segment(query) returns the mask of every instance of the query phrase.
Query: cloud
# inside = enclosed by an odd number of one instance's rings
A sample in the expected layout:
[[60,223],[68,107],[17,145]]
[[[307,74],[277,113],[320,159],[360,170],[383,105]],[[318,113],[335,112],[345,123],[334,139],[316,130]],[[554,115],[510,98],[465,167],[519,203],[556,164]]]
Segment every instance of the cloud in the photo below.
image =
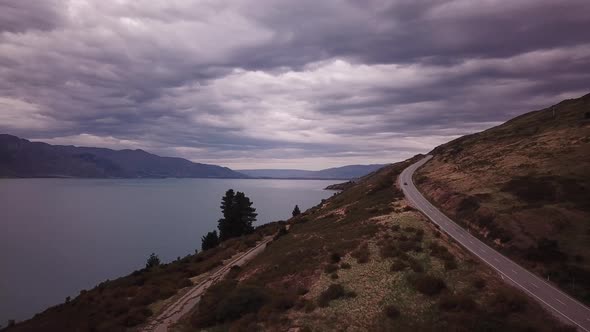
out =
[[590,4],[583,0],[551,1],[547,0],[491,1],[366,1],[255,1],[151,1],[147,2],[74,0],[37,2],[5,1],[0,4],[0,53],[0,131],[59,144],[93,145],[115,148],[141,148],[153,152],[239,168],[300,167],[315,169],[346,164],[396,161],[429,149],[457,136],[488,128],[519,114],[586,93],[590,79],[590,42],[585,33],[590,27],[585,15],[590,9]]

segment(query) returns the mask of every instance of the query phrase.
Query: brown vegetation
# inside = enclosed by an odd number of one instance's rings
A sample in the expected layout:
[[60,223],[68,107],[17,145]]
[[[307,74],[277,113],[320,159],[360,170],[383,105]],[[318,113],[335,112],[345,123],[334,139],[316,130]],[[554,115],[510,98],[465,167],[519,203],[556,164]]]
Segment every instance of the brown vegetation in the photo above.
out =
[[435,157],[416,173],[415,179],[421,191],[448,215],[496,248],[540,275],[558,283],[560,287],[590,305],[590,179],[590,122],[583,117],[590,107],[590,94],[581,98],[564,101],[550,108],[525,114],[496,127],[477,134],[465,136],[436,148],[431,152]]

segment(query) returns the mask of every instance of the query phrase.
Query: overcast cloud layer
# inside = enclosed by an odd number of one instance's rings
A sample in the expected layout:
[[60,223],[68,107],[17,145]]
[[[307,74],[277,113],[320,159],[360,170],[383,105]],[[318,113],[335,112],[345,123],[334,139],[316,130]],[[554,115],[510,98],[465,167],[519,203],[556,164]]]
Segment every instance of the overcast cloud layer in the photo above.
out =
[[162,155],[185,157],[192,160],[238,168],[298,168],[317,169],[348,164],[393,162],[430,149],[457,136],[488,128],[521,113],[585,94],[590,91],[590,0],[379,1],[282,1],[94,0],[46,0],[40,1],[0,0],[0,132],[51,143],[122,148],[140,148]]

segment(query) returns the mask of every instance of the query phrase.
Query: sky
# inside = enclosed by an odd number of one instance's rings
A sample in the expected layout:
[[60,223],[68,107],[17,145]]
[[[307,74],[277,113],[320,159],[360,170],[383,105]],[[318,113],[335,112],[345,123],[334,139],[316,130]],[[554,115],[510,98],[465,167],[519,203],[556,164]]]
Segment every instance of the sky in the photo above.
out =
[[446,1],[394,0],[319,1],[301,0],[202,1],[182,0],[127,1],[123,0],[0,0],[0,132],[54,144],[140,149],[166,156],[173,156],[235,168],[284,168],[317,169],[350,164],[389,163],[399,161],[465,134],[476,132],[499,124],[515,116],[590,92],[590,1],[584,0],[460,0]]

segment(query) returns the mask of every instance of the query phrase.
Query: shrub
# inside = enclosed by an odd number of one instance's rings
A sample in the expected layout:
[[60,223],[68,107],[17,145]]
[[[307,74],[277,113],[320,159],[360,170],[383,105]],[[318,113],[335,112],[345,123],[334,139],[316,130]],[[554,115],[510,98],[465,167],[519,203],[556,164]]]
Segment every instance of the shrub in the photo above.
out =
[[351,267],[352,266],[348,263],[341,263],[340,268],[343,269],[350,269]]
[[298,206],[299,205],[295,205],[295,206],[292,212],[292,216],[295,217],[301,214],[301,212]]
[[395,318],[399,317],[400,313],[398,309],[393,305],[389,305],[384,308],[384,312],[385,316],[391,319],[395,319]]
[[146,269],[150,269],[160,265],[160,260],[158,256],[153,253],[152,253],[147,260],[146,265]]
[[497,290],[495,294],[490,298],[488,305],[489,310],[493,313],[500,315],[506,315],[511,313],[522,312],[526,307],[527,300],[519,293],[515,290],[510,289],[506,288],[502,288]]
[[339,278],[338,274],[337,273],[333,273],[330,275],[331,279],[335,280]]
[[402,271],[403,270],[408,267],[407,263],[401,260],[395,260],[391,266],[390,270],[394,272]]
[[338,265],[334,264],[329,264],[324,268],[324,272],[328,274],[336,272],[338,269]]
[[281,227],[274,237],[273,239],[276,240],[279,238],[288,234],[288,231],[286,227],[284,226],[282,227]]
[[452,270],[456,269],[458,267],[455,259],[444,260],[444,266],[445,270],[449,271]]
[[474,300],[470,297],[465,294],[461,294],[457,295],[453,294],[443,294],[440,299],[439,304],[439,308],[444,311],[464,312],[468,312],[472,311],[476,308],[476,304]]
[[424,269],[422,265],[416,259],[409,257],[408,262],[409,266],[412,270],[413,272],[417,272],[419,273],[424,272]]
[[397,248],[394,244],[390,243],[388,243],[386,244],[380,248],[380,256],[383,258],[387,258],[396,257],[398,253],[398,249]]
[[330,255],[330,262],[333,263],[339,263],[341,260],[341,255],[338,253],[335,252]]
[[331,284],[326,290],[321,293],[318,299],[318,304],[320,307],[324,307],[328,306],[331,301],[345,296],[347,294],[346,293],[343,286],[339,284]]
[[144,308],[136,309],[131,311],[124,317],[123,322],[124,326],[129,327],[133,327],[139,325],[143,323],[152,315],[152,311],[148,308],[146,307],[142,307]]
[[542,238],[537,243],[536,247],[529,247],[526,253],[526,257],[531,260],[541,262],[549,262],[562,261],[566,260],[567,256],[560,249],[558,243],[554,240],[550,240],[546,238]]
[[246,285],[240,285],[226,296],[222,298],[216,311],[216,318],[218,322],[232,321],[240,318],[246,314],[257,312],[269,299],[267,293],[261,287]]
[[477,289],[482,289],[486,286],[486,282],[484,279],[477,277],[471,281],[472,286]]
[[202,251],[208,250],[214,248],[218,246],[220,241],[216,230],[209,232],[204,236],[202,238],[202,246],[201,244]]
[[501,189],[503,191],[508,192],[513,194],[523,201],[530,203],[536,203],[545,201],[550,202],[555,200],[557,196],[557,191],[552,178],[547,177],[520,176],[512,179],[503,185]]
[[446,288],[446,285],[443,280],[437,277],[432,276],[421,273],[414,273],[408,276],[408,281],[413,288],[419,292],[426,295],[431,296],[439,294],[442,290]]
[[351,253],[352,257],[356,258],[357,262],[363,264],[368,262],[370,257],[370,252],[367,243],[363,243],[361,246]]

